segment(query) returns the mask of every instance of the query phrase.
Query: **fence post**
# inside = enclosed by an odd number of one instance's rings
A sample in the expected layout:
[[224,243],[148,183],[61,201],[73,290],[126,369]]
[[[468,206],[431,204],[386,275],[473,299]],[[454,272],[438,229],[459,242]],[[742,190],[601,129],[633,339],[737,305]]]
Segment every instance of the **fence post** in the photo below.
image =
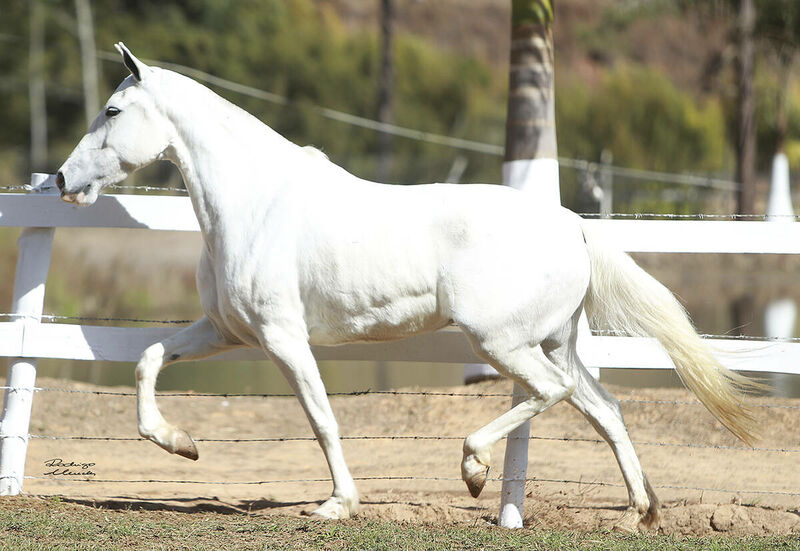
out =
[[[773,158],[771,180],[766,209],[766,219],[775,222],[794,222],[790,178],[789,163],[785,153],[779,152]],[[765,337],[790,338],[794,336],[797,314],[797,304],[790,296],[775,298],[767,304],[764,314],[764,333]],[[783,373],[775,373],[770,376],[773,388],[772,395],[777,396],[790,396],[793,377]]]
[[[36,373],[36,360],[24,358],[9,358],[5,397],[0,424],[0,495],[18,495],[22,489],[30,420]],[[26,326],[40,323],[43,306],[46,280],[50,262],[51,249],[55,228],[24,228],[18,240],[18,254],[11,311],[17,323],[23,324],[23,345]],[[31,181],[33,192],[39,192],[54,188],[54,178],[47,174],[33,173]]]
[[[523,524],[523,509],[527,471],[530,421],[526,421],[508,434],[505,451],[499,519],[499,525],[504,528],[521,528]],[[503,164],[503,183],[520,190],[527,194],[540,204],[555,205],[560,204],[559,166],[556,158],[539,158],[507,161]],[[527,391],[516,381],[513,386],[512,408],[529,397]]]
[[613,211],[613,174],[610,168],[613,161],[613,156],[610,150],[604,148],[601,153],[601,158],[599,182],[602,193],[600,201],[600,213],[603,218],[608,218]]

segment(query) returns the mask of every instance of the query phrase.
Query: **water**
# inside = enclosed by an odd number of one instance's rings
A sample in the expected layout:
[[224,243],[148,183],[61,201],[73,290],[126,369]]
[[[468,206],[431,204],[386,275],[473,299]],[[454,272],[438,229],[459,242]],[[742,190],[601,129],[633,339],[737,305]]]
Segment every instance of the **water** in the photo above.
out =
[[[157,387],[159,391],[174,391],[185,390],[208,393],[268,393],[291,394],[291,389],[277,367],[271,362],[242,361],[238,362],[186,362],[169,365],[159,376]],[[412,386],[431,387],[454,386],[463,382],[463,365],[455,364],[400,362],[338,362],[326,361],[319,364],[322,377],[329,392],[346,392],[372,390],[385,390]],[[81,381],[104,386],[134,386],[134,363],[68,361],[47,359],[38,361],[38,376],[51,377]]]
[[[417,387],[431,388],[463,385],[463,364],[403,362],[327,362],[319,363],[322,377],[328,392],[349,392]],[[160,374],[157,385],[158,391],[190,391],[206,393],[292,394],[291,389],[277,367],[271,362],[186,362],[171,365]],[[38,376],[81,381],[103,386],[135,386],[133,363],[69,361],[48,359],[38,361]],[[637,388],[678,388],[683,386],[675,370],[601,369],[601,383]],[[800,375],[775,375],[743,372],[773,386],[772,395],[786,397],[800,397]]]

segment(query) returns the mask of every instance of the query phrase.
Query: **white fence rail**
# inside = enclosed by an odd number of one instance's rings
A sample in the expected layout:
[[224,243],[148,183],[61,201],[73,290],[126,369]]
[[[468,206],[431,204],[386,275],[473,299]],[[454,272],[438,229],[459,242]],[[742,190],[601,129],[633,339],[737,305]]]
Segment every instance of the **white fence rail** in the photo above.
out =
[[[189,197],[103,195],[92,208],[78,208],[61,202],[48,175],[34,175],[34,189],[32,194],[0,194],[0,226],[25,227],[20,241],[12,314],[18,319],[0,324],[0,356],[10,357],[6,396],[0,426],[0,495],[19,493],[22,487],[30,412],[35,381],[35,358],[51,358],[135,362],[147,346],[179,330],[173,327],[116,327],[40,322],[54,228],[60,227],[146,228],[169,231],[199,231]],[[736,253],[800,254],[800,225],[758,221],[628,220],[590,220],[586,223],[602,227],[610,239],[629,252]],[[452,328],[398,342],[314,348],[317,360],[374,360],[461,363],[480,362],[459,330]],[[670,369],[673,365],[653,339],[595,336],[581,339],[578,351],[588,367],[613,368]],[[800,374],[800,342],[750,341],[710,339],[722,362],[731,369],[793,374]],[[216,358],[243,360],[264,360],[263,354],[255,349],[224,353]]]

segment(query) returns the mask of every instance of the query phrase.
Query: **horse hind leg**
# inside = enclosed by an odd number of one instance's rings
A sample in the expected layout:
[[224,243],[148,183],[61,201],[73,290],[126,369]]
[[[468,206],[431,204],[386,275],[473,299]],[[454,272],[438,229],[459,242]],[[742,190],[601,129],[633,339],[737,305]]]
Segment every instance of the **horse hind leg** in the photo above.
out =
[[193,460],[198,460],[198,451],[190,435],[185,431],[167,422],[158,408],[155,397],[155,384],[159,372],[170,363],[203,358],[236,346],[229,343],[222,338],[208,319],[204,317],[190,326],[162,341],[149,346],[144,352],[136,368],[138,430],[141,436],[150,440],[169,452]]
[[486,483],[491,460],[491,448],[503,437],[529,419],[570,395],[575,387],[571,377],[554,365],[543,353],[539,346],[528,346],[503,351],[491,350],[484,346],[476,346],[476,352],[498,371],[519,383],[528,392],[528,398],[518,404],[488,424],[467,437],[463,447],[463,457],[461,465],[462,477],[473,497],[478,497]]
[[657,529],[660,521],[660,503],[643,472],[624,422],[619,402],[605,390],[583,366],[579,363],[576,388],[568,401],[585,416],[597,431],[610,445],[620,468],[629,494],[629,506],[623,515],[614,525],[615,531],[632,532],[643,529]]

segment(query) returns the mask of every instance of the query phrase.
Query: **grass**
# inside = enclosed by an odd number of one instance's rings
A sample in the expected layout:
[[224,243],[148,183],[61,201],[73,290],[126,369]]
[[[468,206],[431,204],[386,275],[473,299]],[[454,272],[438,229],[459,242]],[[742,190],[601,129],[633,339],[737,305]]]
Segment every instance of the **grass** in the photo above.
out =
[[586,533],[521,529],[512,531],[488,526],[428,525],[356,519],[347,521],[329,522],[298,518],[252,516],[209,512],[156,511],[139,509],[115,510],[84,506],[59,500],[15,497],[0,499],[0,550],[28,551],[71,550],[98,550],[109,551],[138,549],[159,550],[306,550],[513,550],[519,549],[564,551],[599,549],[613,551],[646,550],[730,551],[737,550],[800,550],[800,539],[791,536],[709,537],[678,538],[659,534],[625,535],[597,531]]

